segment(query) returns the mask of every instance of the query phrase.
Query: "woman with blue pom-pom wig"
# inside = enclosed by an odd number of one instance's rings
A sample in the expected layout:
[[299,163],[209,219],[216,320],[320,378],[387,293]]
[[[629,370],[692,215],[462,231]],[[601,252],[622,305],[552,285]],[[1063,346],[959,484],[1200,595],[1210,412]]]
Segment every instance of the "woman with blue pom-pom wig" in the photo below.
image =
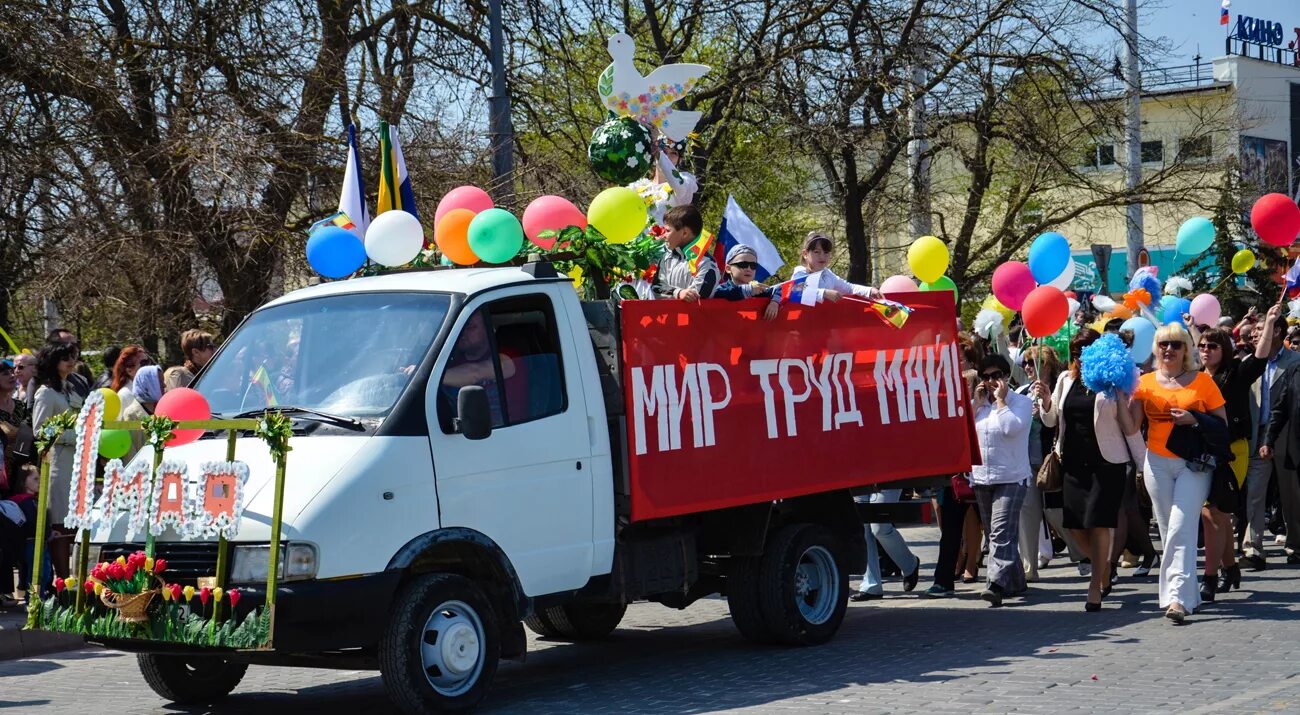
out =
[[[1063,525],[1070,531],[1092,565],[1085,610],[1089,612],[1101,611],[1101,601],[1111,591],[1111,554],[1113,531],[1118,525],[1130,451],[1121,432],[1118,413],[1128,406],[1108,391],[1096,392],[1088,385],[1098,383],[1089,375],[1090,370],[1103,370],[1110,366],[1087,363],[1083,350],[1102,337],[1094,330],[1084,327],[1070,342],[1071,367],[1057,381],[1052,394],[1046,395],[1047,386],[1040,383],[1034,387],[1043,400],[1042,420],[1046,426],[1058,426],[1060,456],[1063,474],[1062,485]],[[1133,370],[1128,353],[1120,343],[1115,354],[1122,360],[1124,369]]]
[[1125,434],[1135,434],[1144,415],[1148,424],[1147,447],[1144,478],[1160,532],[1163,550],[1159,579],[1159,603],[1168,619],[1179,624],[1199,607],[1201,600],[1197,578],[1197,540],[1201,509],[1210,491],[1211,473],[1193,470],[1166,446],[1175,425],[1198,425],[1194,412],[1212,414],[1227,423],[1225,401],[1218,386],[1210,376],[1196,368],[1192,338],[1180,324],[1168,324],[1157,330],[1154,337],[1157,370],[1141,377],[1133,395],[1129,410],[1120,410],[1120,417]]

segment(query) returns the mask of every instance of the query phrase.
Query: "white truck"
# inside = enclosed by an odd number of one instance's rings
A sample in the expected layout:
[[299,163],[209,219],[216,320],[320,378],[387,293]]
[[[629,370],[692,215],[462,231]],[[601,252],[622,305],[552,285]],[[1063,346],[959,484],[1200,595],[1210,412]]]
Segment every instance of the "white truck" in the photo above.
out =
[[[865,568],[864,521],[850,493],[854,487],[957,472],[970,466],[967,424],[955,413],[926,425],[916,410],[887,415],[902,403],[911,372],[897,357],[882,374],[895,384],[879,400],[888,424],[951,446],[939,462],[908,458],[901,470],[872,470],[871,463],[900,447],[888,439],[784,490],[782,474],[768,475],[763,489],[722,498],[713,489],[710,509],[683,505],[659,517],[637,506],[642,484],[675,479],[688,487],[726,469],[730,457],[707,441],[726,433],[700,435],[698,407],[682,382],[684,403],[658,404],[645,391],[646,376],[625,364],[625,321],[614,303],[582,303],[567,278],[543,261],[517,267],[402,272],[317,285],[277,298],[248,316],[195,381],[217,418],[247,417],[272,408],[294,419],[283,506],[281,563],[271,651],[215,652],[144,641],[108,644],[136,652],[146,681],[163,697],[179,702],[211,700],[231,692],[250,664],[377,668],[394,703],[407,712],[456,710],[476,706],[488,691],[500,658],[523,659],[527,641],[522,625],[552,638],[579,640],[604,637],[616,628],[629,603],[645,599],[678,609],[711,594],[725,594],[739,633],[755,641],[801,645],[819,644],[833,637],[845,614],[849,575]],[[250,434],[239,439],[238,457],[250,466],[246,508],[224,580],[244,592],[240,610],[260,603],[268,562],[274,467],[267,446]],[[629,433],[650,430],[667,409],[687,429],[686,444],[672,453],[699,460],[696,474],[635,474],[656,444]],[[217,542],[160,538],[156,553],[167,560],[170,580],[186,583],[215,574]],[[950,301],[939,310],[944,327],[903,332],[878,321],[866,330],[888,343],[928,345],[935,361],[956,355]],[[110,560],[139,548],[117,527],[92,534],[94,561]],[[213,436],[167,451],[167,457],[195,462],[223,459],[227,440]],[[858,425],[880,420],[874,398],[857,403]],[[755,307],[741,301],[707,309],[753,312]],[[744,402],[740,386],[728,387],[728,401]],[[857,383],[873,391],[871,370]],[[745,439],[764,442],[761,427]]]

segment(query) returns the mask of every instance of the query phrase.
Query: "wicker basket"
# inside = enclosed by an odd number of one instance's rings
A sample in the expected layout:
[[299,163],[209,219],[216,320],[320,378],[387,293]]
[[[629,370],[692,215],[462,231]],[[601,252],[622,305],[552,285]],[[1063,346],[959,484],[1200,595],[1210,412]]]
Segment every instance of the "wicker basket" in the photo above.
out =
[[122,620],[129,623],[146,623],[149,619],[147,610],[152,600],[159,592],[158,588],[146,590],[135,594],[116,593],[106,588],[101,593],[101,601],[105,606],[118,610],[118,617]]

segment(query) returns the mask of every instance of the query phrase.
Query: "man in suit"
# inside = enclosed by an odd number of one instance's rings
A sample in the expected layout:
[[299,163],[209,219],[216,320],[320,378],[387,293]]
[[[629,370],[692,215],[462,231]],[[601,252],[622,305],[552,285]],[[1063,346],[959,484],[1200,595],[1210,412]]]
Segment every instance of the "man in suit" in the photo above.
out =
[[1300,484],[1297,480],[1296,459],[1300,457],[1300,426],[1295,419],[1288,419],[1300,403],[1300,354],[1284,347],[1287,325],[1281,317],[1282,305],[1276,305],[1269,309],[1266,319],[1256,332],[1257,340],[1270,340],[1270,357],[1264,374],[1252,388],[1253,398],[1258,408],[1252,411],[1257,441],[1252,450],[1247,477],[1247,526],[1243,562],[1253,570],[1262,570],[1266,567],[1264,547],[1265,505],[1270,480],[1276,475],[1281,503],[1288,530],[1286,549],[1289,563],[1300,563]]

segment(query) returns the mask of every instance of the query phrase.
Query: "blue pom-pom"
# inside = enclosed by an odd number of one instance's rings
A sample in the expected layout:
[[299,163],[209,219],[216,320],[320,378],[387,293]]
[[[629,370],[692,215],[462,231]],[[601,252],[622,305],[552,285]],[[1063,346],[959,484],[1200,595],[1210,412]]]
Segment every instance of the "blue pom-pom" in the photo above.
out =
[[1135,385],[1137,375],[1128,349],[1118,335],[1109,332],[1083,349],[1080,358],[1080,373],[1086,386],[1095,392],[1104,392],[1116,389],[1126,392],[1131,392]]
[[1153,308],[1161,304],[1162,290],[1161,283],[1151,271],[1146,269],[1139,269],[1133,276],[1130,282],[1129,289],[1131,291],[1141,288],[1146,290],[1150,295],[1151,301],[1149,305]]

